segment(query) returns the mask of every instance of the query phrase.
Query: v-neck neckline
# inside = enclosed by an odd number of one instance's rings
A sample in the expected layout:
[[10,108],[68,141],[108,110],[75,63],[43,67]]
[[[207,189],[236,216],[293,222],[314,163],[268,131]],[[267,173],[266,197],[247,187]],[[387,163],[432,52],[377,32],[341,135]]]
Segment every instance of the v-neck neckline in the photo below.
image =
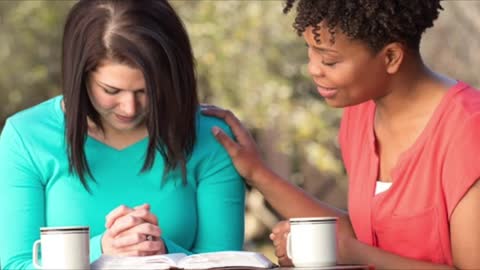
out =
[[[407,160],[423,145],[428,138],[432,131],[438,123],[442,115],[445,111],[446,105],[452,98],[455,95],[460,91],[466,88],[468,86],[464,82],[458,81],[456,84],[450,87],[441,99],[439,103],[436,107],[427,123],[421,132],[415,140],[406,150],[399,154],[398,158],[395,164],[391,169],[390,175],[393,181],[394,180],[396,173],[402,165]],[[376,104],[372,101],[372,105],[370,110],[368,123],[370,128],[369,137],[370,137],[371,147],[376,159],[376,164],[377,172],[375,181],[377,181],[379,177],[379,164],[380,158],[377,149],[377,140],[374,125],[376,108]],[[386,193],[391,190],[394,185],[395,181],[392,182],[392,186]]]
[[136,148],[140,145],[142,145],[146,142],[144,141],[148,141],[149,136],[146,136],[130,144],[125,147],[121,148],[117,148],[103,142],[89,135],[87,137],[87,142],[89,141],[94,143],[95,144],[100,145],[104,148],[120,153],[130,151],[128,150]]

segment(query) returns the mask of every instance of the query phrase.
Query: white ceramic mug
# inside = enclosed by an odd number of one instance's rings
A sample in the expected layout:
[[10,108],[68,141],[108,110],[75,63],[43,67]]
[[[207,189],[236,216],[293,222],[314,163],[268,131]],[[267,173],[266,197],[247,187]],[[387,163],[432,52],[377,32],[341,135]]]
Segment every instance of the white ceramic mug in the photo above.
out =
[[[40,240],[35,241],[33,248],[33,256],[32,254],[33,265],[38,269],[62,269],[77,270],[90,269],[89,256],[89,241],[90,235],[88,226],[73,226],[71,227],[44,227],[40,228]],[[39,262],[38,256],[39,246],[41,246],[41,266]]]
[[292,261],[293,265],[296,267],[316,267],[336,265],[337,245],[336,233],[337,229],[337,222],[338,218],[334,217],[310,217],[306,218],[292,218],[289,220],[290,226],[290,231],[287,237],[287,243],[286,247],[287,255]]

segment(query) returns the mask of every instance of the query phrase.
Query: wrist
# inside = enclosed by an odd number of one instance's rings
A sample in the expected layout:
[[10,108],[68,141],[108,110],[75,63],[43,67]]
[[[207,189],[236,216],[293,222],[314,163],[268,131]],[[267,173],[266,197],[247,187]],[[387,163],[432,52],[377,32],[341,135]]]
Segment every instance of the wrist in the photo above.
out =
[[104,232],[101,236],[100,241],[100,248],[101,254],[104,254],[105,252],[105,241],[104,243],[105,239],[105,234]]
[[262,191],[265,186],[268,186],[268,182],[276,176],[275,174],[270,168],[263,164],[262,164],[258,166],[258,167],[254,172],[248,181],[249,184],[261,191]]
[[338,256],[337,254],[338,263],[341,264],[350,264],[354,261],[351,253],[354,248],[355,243],[356,239],[350,236],[340,235],[338,235],[338,245],[337,250]]

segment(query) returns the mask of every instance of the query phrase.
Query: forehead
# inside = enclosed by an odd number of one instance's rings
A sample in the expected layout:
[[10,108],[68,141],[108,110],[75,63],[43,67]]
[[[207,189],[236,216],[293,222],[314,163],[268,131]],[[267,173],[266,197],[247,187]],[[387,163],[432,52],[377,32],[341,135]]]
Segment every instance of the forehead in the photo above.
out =
[[141,70],[137,68],[130,65],[120,63],[115,61],[109,60],[102,60],[97,67],[92,73],[93,78],[105,84],[116,87],[122,89],[136,89],[143,88],[145,84],[144,76]]
[[127,73],[134,75],[139,75],[139,73],[143,75],[142,71],[136,67],[117,61],[108,59],[104,59],[99,62],[94,71],[94,73],[104,75],[108,74]]

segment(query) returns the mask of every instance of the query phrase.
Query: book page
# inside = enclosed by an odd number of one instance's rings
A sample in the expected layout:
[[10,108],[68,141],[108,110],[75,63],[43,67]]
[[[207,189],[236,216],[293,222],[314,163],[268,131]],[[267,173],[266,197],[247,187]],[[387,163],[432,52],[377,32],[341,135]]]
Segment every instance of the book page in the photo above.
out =
[[244,269],[249,268],[271,268],[274,264],[263,255],[259,253],[244,251],[226,251],[222,252],[214,252],[191,255],[182,259],[178,262],[178,267],[185,269],[200,269],[223,268],[235,268],[235,267]]
[[174,253],[170,254],[147,256],[108,256],[106,255],[102,256],[97,260],[91,264],[91,270],[121,269],[156,269],[166,269],[175,268],[178,262],[183,258],[187,257],[187,255],[182,253]]

